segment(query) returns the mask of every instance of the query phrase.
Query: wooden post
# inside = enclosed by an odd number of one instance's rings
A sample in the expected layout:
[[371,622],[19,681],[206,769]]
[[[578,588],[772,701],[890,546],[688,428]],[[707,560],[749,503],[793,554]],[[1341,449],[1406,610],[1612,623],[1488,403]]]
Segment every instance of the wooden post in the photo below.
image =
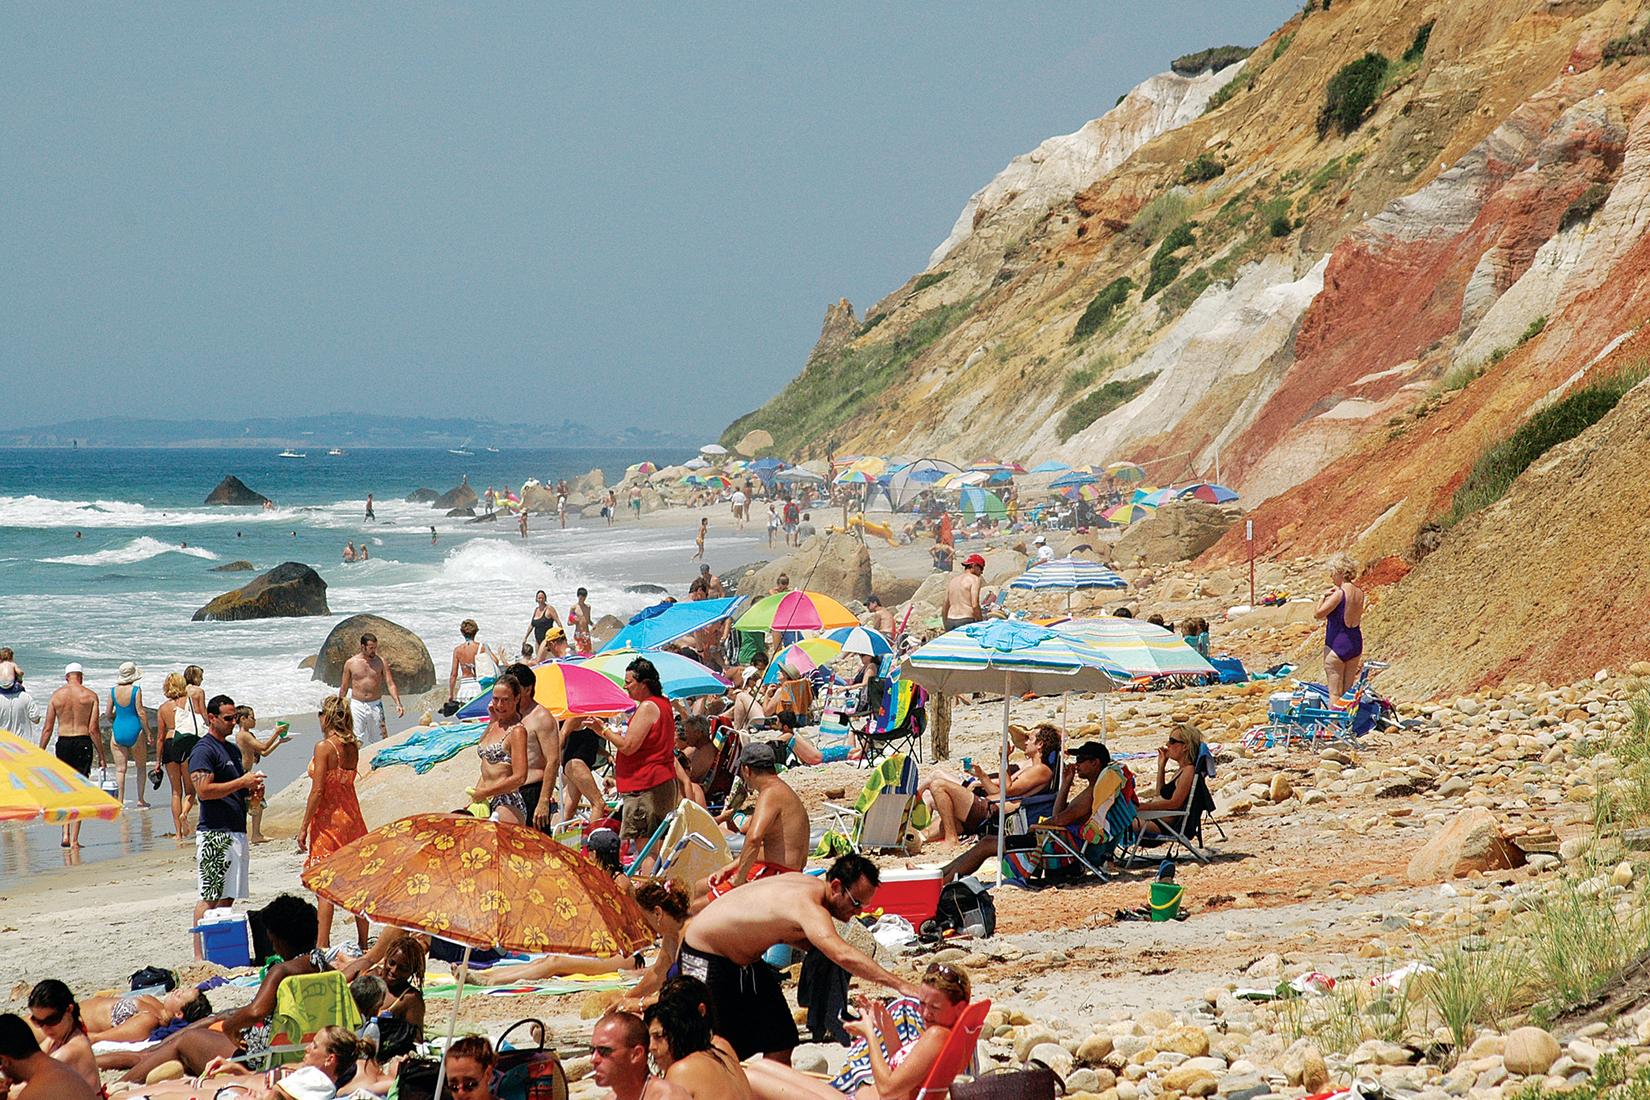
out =
[[948,693],[936,692],[930,695],[930,721],[929,726],[932,756],[935,761],[949,758],[950,754],[949,740],[952,714],[952,698]]

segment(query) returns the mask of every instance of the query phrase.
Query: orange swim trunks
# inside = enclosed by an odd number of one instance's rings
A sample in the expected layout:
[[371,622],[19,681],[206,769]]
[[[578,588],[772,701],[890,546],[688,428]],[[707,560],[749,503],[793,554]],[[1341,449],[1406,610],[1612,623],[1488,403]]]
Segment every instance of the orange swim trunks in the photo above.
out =
[[[752,882],[782,874],[795,873],[794,869],[775,863],[764,861],[755,861],[745,882]],[[730,878],[712,884],[707,895],[713,899],[717,898],[736,888],[734,882]]]

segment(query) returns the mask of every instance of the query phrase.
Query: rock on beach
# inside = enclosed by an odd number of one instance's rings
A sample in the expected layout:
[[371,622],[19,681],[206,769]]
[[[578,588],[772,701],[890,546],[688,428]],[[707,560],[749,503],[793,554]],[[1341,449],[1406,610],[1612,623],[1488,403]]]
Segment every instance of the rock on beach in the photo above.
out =
[[331,614],[326,602],[326,582],[310,566],[296,562],[285,562],[252,580],[247,585],[218,596],[194,613],[192,621],[229,621],[266,618],[311,616]]
[[403,698],[430,690],[436,685],[436,669],[427,648],[414,632],[387,619],[372,614],[358,614],[345,619],[334,627],[323,643],[315,661],[313,678],[334,687],[339,685],[344,662],[359,651],[361,633],[370,632],[377,636],[379,656],[385,660],[395,677],[398,689]]

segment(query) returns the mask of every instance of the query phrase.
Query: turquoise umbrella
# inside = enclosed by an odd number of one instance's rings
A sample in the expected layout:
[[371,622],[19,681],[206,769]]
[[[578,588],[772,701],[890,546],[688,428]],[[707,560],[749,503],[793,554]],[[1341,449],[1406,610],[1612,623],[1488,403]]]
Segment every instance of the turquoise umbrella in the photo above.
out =
[[653,663],[658,672],[665,697],[671,700],[723,694],[729,686],[728,682],[709,668],[681,654],[665,650],[605,650],[600,654],[580,659],[576,663],[593,670],[617,684],[623,685],[625,668],[638,657],[644,657]]

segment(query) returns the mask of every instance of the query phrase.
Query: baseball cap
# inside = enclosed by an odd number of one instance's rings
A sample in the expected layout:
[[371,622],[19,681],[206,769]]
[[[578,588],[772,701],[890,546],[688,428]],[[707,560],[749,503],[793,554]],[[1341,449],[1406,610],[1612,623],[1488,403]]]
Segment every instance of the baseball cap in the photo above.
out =
[[277,1083],[274,1087],[277,1093],[293,1100],[325,1100],[336,1095],[338,1086],[319,1068],[314,1066],[302,1066]]
[[1046,537],[1042,535],[1038,535],[1034,540],[1034,544],[1039,545],[1044,545],[1047,541]]
[[777,755],[771,743],[759,740],[751,743],[742,750],[738,759],[739,768],[750,767],[756,769],[771,770],[777,768]]
[[72,674],[84,674],[83,666],[77,662],[72,662],[65,667],[64,672],[65,677]]
[[1096,759],[1110,762],[1110,752],[1101,741],[1089,740],[1068,751],[1068,755],[1079,761]]
[[985,560],[981,555],[974,553],[965,558],[963,563],[964,567],[977,566],[982,568],[986,565]]

